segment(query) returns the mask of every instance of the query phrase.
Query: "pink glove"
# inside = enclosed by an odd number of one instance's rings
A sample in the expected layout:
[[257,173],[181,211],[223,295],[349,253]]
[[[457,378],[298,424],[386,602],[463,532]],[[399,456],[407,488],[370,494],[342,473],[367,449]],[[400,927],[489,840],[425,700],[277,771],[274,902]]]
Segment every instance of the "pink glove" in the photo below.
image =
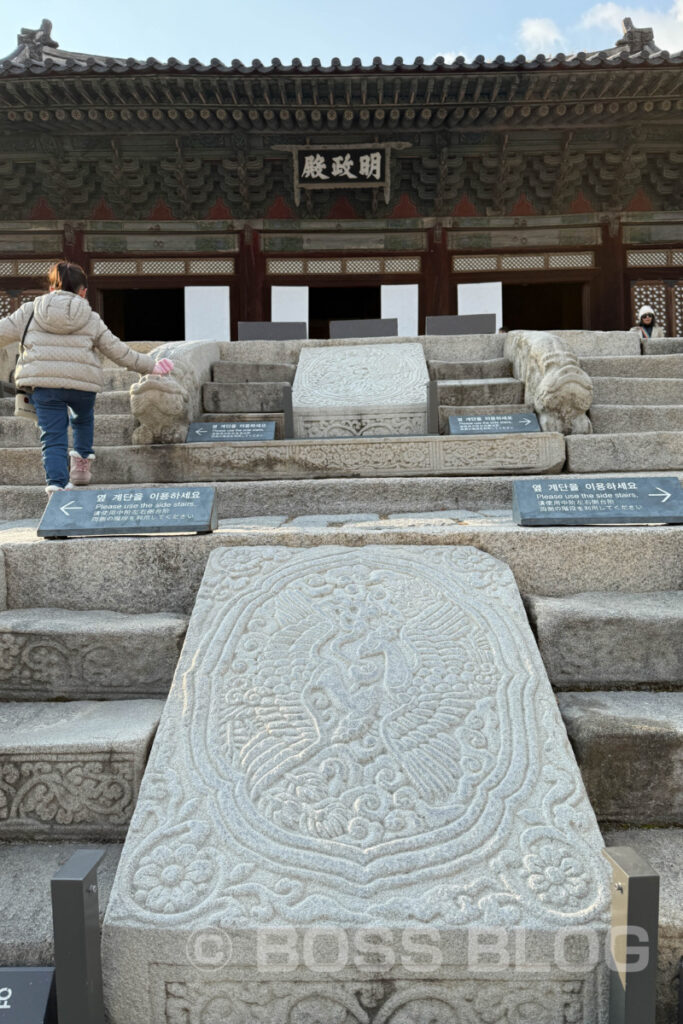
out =
[[171,372],[174,367],[173,361],[167,358],[163,358],[155,363],[153,370],[151,372],[158,375],[165,375]]

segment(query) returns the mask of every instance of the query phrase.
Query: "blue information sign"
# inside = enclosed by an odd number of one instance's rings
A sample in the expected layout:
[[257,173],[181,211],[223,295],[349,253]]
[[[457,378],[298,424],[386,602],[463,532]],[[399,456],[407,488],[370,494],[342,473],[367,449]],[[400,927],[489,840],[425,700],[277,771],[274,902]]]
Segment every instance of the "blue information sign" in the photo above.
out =
[[186,438],[186,443],[255,441],[274,440],[275,436],[275,421],[221,421],[219,422],[194,422],[190,424]]
[[523,526],[579,525],[683,524],[683,489],[677,477],[627,477],[580,479],[567,475],[562,477],[515,481],[513,496],[513,520]]
[[205,533],[214,530],[217,524],[214,488],[189,484],[174,484],[122,489],[98,489],[58,491],[52,494],[37,531],[39,537],[62,538],[70,536],[155,534],[160,533]]
[[456,435],[491,434],[541,432],[536,413],[529,413],[455,415],[449,416],[449,434]]
[[8,967],[0,969],[0,1021],[4,1024],[57,1024],[54,984],[55,968],[39,967]]

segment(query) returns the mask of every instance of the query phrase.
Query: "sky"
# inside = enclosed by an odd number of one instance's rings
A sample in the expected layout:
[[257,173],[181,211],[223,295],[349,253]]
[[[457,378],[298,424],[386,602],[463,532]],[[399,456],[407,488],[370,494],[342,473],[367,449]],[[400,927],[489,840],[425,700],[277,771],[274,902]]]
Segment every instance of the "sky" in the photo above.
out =
[[483,3],[459,0],[321,0],[151,0],[91,0],[82,6],[45,0],[24,0],[19,4],[0,0],[0,58],[13,51],[20,28],[38,28],[44,17],[53,21],[53,37],[63,49],[107,56],[188,60],[192,56],[205,63],[215,56],[227,63],[236,58],[248,64],[256,57],[267,65],[276,56],[286,63],[298,56],[306,65],[315,56],[327,64],[336,55],[346,64],[355,56],[368,64],[375,55],[390,63],[397,55],[410,62],[417,55],[429,61],[440,54],[451,60],[461,54],[469,60],[482,53],[485,57],[569,53],[610,48],[621,35],[621,20],[629,15],[637,27],[653,26],[657,45],[673,53],[683,49],[683,0],[642,0],[633,7],[612,1],[596,3],[584,0],[545,0],[487,0]]

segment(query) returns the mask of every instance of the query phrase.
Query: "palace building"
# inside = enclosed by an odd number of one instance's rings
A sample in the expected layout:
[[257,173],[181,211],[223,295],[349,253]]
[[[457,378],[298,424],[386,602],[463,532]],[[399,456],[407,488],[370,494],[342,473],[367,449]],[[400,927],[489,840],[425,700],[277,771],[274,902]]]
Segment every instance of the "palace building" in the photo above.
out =
[[0,316],[43,287],[45,270],[61,254],[83,265],[90,276],[90,299],[116,333],[128,341],[237,337],[238,321],[306,320],[310,337],[327,338],[329,319],[398,316],[401,335],[424,333],[426,315],[494,311],[507,328],[620,330],[629,327],[640,304],[650,302],[667,335],[683,335],[683,55],[659,50],[650,28],[635,28],[627,18],[623,37],[608,51],[528,58],[404,60],[321,64],[320,60],[262,63],[138,60],[80,54],[58,46],[47,19],[38,30],[21,30],[16,49],[0,63]]

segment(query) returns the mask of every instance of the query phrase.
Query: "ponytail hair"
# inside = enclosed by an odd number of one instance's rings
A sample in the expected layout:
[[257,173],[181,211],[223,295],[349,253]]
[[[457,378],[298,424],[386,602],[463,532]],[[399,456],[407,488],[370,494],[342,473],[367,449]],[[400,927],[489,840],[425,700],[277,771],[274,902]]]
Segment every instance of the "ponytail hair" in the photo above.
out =
[[87,277],[82,267],[77,264],[64,260],[56,263],[51,267],[48,276],[48,285],[51,290],[60,291],[66,291],[78,294],[81,288],[87,288]]

